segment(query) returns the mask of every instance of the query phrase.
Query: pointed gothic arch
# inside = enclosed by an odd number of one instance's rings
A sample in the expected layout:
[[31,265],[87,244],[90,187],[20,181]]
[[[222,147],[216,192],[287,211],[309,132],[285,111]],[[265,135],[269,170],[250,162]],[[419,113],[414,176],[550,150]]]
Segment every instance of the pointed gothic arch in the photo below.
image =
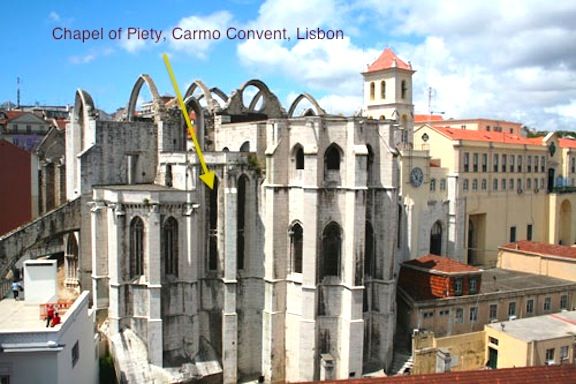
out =
[[153,110],[154,118],[156,119],[160,118],[160,114],[163,108],[159,92],[153,80],[149,75],[145,74],[141,74],[137,79],[132,89],[127,108],[127,115],[126,117],[127,121],[133,121],[135,116],[136,106],[141,89],[144,84],[146,84],[152,96]]

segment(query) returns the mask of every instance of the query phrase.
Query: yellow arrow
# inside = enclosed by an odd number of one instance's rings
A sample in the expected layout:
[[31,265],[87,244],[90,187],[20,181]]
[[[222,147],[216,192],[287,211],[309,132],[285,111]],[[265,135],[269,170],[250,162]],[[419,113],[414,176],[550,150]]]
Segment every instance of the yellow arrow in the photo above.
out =
[[211,189],[213,189],[215,174],[214,172],[209,170],[207,166],[201,149],[195,133],[195,130],[190,119],[188,112],[181,94],[172,68],[168,56],[164,52],[163,59],[169,75],[181,110],[183,115],[190,135],[193,141],[197,155],[202,167],[203,174],[198,177]]

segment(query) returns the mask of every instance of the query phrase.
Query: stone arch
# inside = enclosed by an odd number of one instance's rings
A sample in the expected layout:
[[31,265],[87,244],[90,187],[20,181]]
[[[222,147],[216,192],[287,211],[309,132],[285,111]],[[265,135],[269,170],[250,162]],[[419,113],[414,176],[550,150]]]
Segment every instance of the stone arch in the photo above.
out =
[[308,100],[313,107],[313,111],[315,115],[320,116],[326,114],[325,110],[321,108],[319,104],[314,97],[307,93],[303,93],[298,95],[292,103],[289,109],[288,113],[288,117],[290,118],[294,117],[294,113],[300,102],[304,100]]
[[343,152],[341,148],[335,143],[329,145],[324,153],[324,168],[326,171],[333,170],[340,170],[342,164]]
[[303,146],[299,143],[296,143],[293,147],[291,151],[292,157],[294,161],[294,168],[297,170],[303,170],[305,166],[305,159]]
[[[256,112],[264,114],[269,118],[277,118],[284,117],[285,113],[277,97],[273,94],[265,83],[257,79],[253,79],[246,82],[238,89],[232,93],[227,102],[226,109],[230,114],[243,114],[249,112]],[[243,91],[250,86],[253,86],[258,89],[258,93],[254,97],[247,107],[243,101]],[[263,105],[257,112],[255,109],[260,97],[263,97]]]
[[75,96],[75,101],[73,113],[73,131],[74,137],[73,141],[74,153],[76,154],[83,151],[88,146],[90,137],[87,131],[90,129],[90,121],[97,119],[97,111],[93,99],[89,93],[81,89],[77,89]]
[[164,280],[166,276],[171,275],[177,277],[179,274],[179,225],[177,219],[170,215],[164,222],[162,226],[161,239],[161,243],[162,271],[161,275]]
[[341,261],[343,238],[343,232],[341,226],[333,220],[325,226],[322,235],[321,250],[319,270],[319,282],[322,282],[323,278],[327,276],[335,276],[340,277],[341,273]]
[[[222,103],[219,103],[220,107],[223,107],[226,103],[228,101],[228,97],[221,89],[217,87],[214,87],[210,89],[210,92],[214,95],[218,96],[221,99]],[[218,99],[214,98],[215,101]]]
[[573,243],[573,239],[571,235],[572,229],[572,209],[571,204],[569,200],[566,199],[561,202],[560,209],[559,232],[559,243],[563,245],[570,245]]
[[248,141],[246,141],[240,146],[239,151],[240,152],[250,152],[250,142]]
[[202,95],[195,99],[200,100],[203,96],[206,100],[206,109],[211,113],[215,111],[215,106],[211,91],[203,82],[199,80],[195,80],[188,88],[185,93],[184,98],[186,100],[192,97],[197,88],[201,89]]
[[288,231],[290,248],[289,252],[290,254],[290,268],[291,272],[299,273],[303,273],[303,224],[298,220],[294,220],[290,226]]
[[78,280],[77,271],[78,269],[79,251],[78,243],[75,232],[70,232],[66,237],[65,267],[66,274],[65,281],[66,286],[73,287],[78,287]]
[[126,117],[127,121],[133,121],[136,108],[137,100],[143,85],[146,84],[152,96],[154,118],[158,118],[161,111],[163,107],[159,93],[157,88],[154,82],[150,76],[146,74],[141,74],[136,81],[131,92],[131,93],[127,108],[127,115]]

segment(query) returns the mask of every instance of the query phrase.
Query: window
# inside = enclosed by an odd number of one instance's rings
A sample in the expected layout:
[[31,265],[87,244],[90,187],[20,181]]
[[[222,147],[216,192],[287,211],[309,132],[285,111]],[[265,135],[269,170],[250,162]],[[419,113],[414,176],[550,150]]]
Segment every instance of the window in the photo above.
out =
[[567,361],[569,356],[568,357],[569,350],[569,346],[561,346],[560,349],[560,361],[563,362]]
[[250,143],[249,141],[245,141],[241,146],[239,150],[241,152],[250,152]]
[[510,226],[510,242],[516,242],[516,226],[512,226],[511,228]]
[[472,189],[473,191],[477,191],[478,187],[478,181],[477,179],[473,179],[472,184]]
[[463,279],[461,278],[455,278],[454,281],[454,294],[458,296],[463,294]]
[[532,172],[532,157],[533,156],[529,155],[527,157],[527,172]]
[[208,208],[209,226],[209,235],[208,264],[209,270],[217,270],[218,264],[218,184],[219,184],[217,179],[215,179],[213,189],[207,191]]
[[32,133],[32,129],[31,125],[26,125],[26,133],[28,134]]
[[539,158],[538,156],[534,156],[534,172],[538,172],[539,164]]
[[546,349],[546,362],[553,362],[554,360],[554,355],[555,349],[553,348],[549,349]]
[[489,309],[489,318],[490,320],[494,320],[497,319],[497,304],[490,304]]
[[482,153],[482,172],[487,172],[488,162],[488,156],[485,152],[483,155]]
[[540,170],[541,172],[545,172],[545,156],[541,156],[540,161]]
[[326,226],[323,232],[321,262],[320,273],[321,271],[320,280],[325,276],[340,276],[340,270],[341,240],[342,242],[340,226],[334,222],[332,222]]
[[432,178],[430,181],[430,191],[433,192],[436,190],[436,179]]
[[529,177],[527,180],[526,178],[526,189],[529,191],[532,187],[532,181]]
[[463,323],[463,308],[456,308],[455,313],[455,322],[458,323]]
[[576,159],[575,157],[571,157],[570,161],[571,167],[571,173],[575,173],[576,171]]
[[510,155],[510,163],[509,170],[510,172],[514,172],[515,168],[515,157],[514,155]]
[[464,153],[464,160],[463,158],[464,164],[464,172],[468,172],[469,170],[469,153],[465,152],[467,153]]
[[168,164],[167,166],[166,164],[165,175],[165,182],[166,186],[171,187],[173,186],[173,180],[172,165]]
[[486,129],[488,132],[492,130],[491,129],[490,125],[488,125],[487,124]]
[[542,178],[540,180],[540,189],[544,189],[545,184],[545,180],[546,179]]
[[493,182],[493,191],[498,191],[498,179],[494,179]]
[[327,149],[324,156],[325,168],[327,170],[339,170],[340,168],[340,152],[338,148],[335,144],[331,144]]
[[522,191],[522,179],[518,178],[517,181],[517,185],[518,191]]
[[131,222],[130,227],[130,264],[129,268],[130,274],[130,278],[136,277],[144,274],[144,225],[142,219],[138,217],[134,217]]
[[248,179],[247,175],[242,175],[238,178],[237,187],[237,236],[236,240],[237,260],[237,269],[240,270],[244,269],[245,263],[245,227],[246,205],[246,195]]
[[463,184],[463,189],[464,191],[468,191],[469,187],[469,183],[468,179],[464,179]]
[[534,192],[538,192],[538,179],[536,178],[533,179]]
[[473,156],[473,172],[478,172],[478,153],[474,153]]
[[477,321],[478,317],[478,307],[472,307],[470,308],[469,319],[472,323],[473,322]]
[[494,172],[498,172],[499,168],[499,154],[494,154],[493,157],[493,170]]
[[433,317],[434,316],[434,312],[432,311],[425,311],[427,312],[423,312],[423,317],[424,319]]
[[509,186],[510,190],[513,190],[514,188],[514,180],[512,177],[509,181]]
[[441,179],[440,182],[440,190],[442,191],[446,190],[446,179]]
[[568,309],[568,295],[561,295],[560,300],[560,309]]
[[515,316],[516,314],[516,302],[509,302],[508,309],[508,316]]
[[291,257],[292,271],[298,273],[302,273],[303,255],[303,228],[299,223],[295,223],[292,227],[289,233],[290,237],[290,251]]
[[520,155],[518,155],[517,158],[517,170],[518,172],[522,172],[522,163],[523,157]]
[[506,166],[507,168],[507,156],[508,155],[504,154],[502,156],[502,168],[501,166],[502,172],[506,172],[507,171]]
[[450,312],[450,310],[449,309],[443,309],[445,310],[440,310],[439,312],[439,316],[443,316],[441,317],[448,316]]
[[527,240],[531,241],[532,239],[533,226],[532,224],[528,224],[527,227],[527,234],[526,236]]
[[551,299],[550,297],[546,297],[544,301],[543,311],[550,311],[551,309]]
[[374,100],[375,98],[375,83],[373,82],[371,82],[369,86],[370,88],[369,93],[370,91],[370,100]]
[[493,337],[489,337],[489,343],[493,344],[494,345],[499,345],[499,340]]
[[375,257],[374,252],[375,248],[374,243],[374,233],[373,228],[370,222],[366,220],[365,227],[365,233],[364,256],[364,274],[370,276],[374,276],[375,264]]
[[407,94],[407,89],[406,80],[402,80],[401,83],[401,98],[404,99],[406,98]]
[[501,181],[501,187],[503,191],[506,191],[507,185],[506,183],[507,181],[504,177]]
[[77,340],[76,342],[72,348],[71,353],[72,367],[75,367],[79,359],[79,343]]
[[298,145],[295,148],[295,165],[297,170],[304,169],[304,152],[302,146]]
[[478,291],[478,280],[475,278],[470,278],[469,281],[469,294],[476,294]]
[[169,217],[165,222],[162,231],[162,250],[164,262],[164,268],[165,274],[170,275],[178,276],[178,223],[174,217]]
[[380,95],[381,99],[385,99],[386,97],[386,83],[385,81],[381,81],[380,86]]
[[486,179],[482,179],[481,186],[481,188],[484,192],[487,188],[487,181]]
[[526,313],[529,314],[533,314],[534,312],[534,299],[528,299],[526,303]]

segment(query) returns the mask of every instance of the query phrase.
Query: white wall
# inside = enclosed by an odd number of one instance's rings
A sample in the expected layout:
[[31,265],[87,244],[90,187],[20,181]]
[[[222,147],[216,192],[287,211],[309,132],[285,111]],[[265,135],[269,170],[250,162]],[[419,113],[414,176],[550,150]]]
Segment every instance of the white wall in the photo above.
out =
[[56,299],[57,295],[57,260],[29,260],[24,262],[24,278],[25,298],[26,302],[45,303]]

